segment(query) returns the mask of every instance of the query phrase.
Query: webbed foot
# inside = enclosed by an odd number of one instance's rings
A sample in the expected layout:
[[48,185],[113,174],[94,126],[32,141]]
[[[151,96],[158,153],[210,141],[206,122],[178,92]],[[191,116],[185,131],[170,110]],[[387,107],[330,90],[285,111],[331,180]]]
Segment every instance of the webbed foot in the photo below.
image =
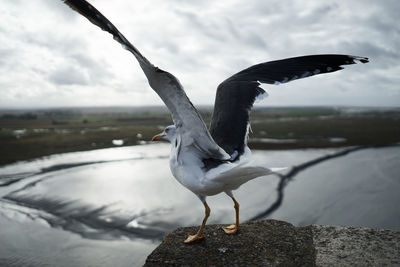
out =
[[192,243],[200,240],[203,240],[205,237],[202,235],[194,234],[196,235],[189,235],[187,239],[183,242],[186,244]]
[[233,234],[237,233],[238,229],[237,225],[233,224],[228,226],[222,227],[222,228],[226,234]]

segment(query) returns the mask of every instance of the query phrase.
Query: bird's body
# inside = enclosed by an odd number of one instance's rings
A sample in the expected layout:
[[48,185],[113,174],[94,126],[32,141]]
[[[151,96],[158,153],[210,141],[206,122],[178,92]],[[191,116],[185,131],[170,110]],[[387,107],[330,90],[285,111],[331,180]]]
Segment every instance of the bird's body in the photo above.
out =
[[[239,174],[241,170],[250,168],[246,164],[250,155],[250,150],[247,148],[247,152],[234,162],[222,162],[218,165],[208,170],[203,162],[201,153],[195,148],[187,148],[180,152],[185,155],[185,158],[179,161],[177,158],[178,148],[172,145],[170,156],[170,168],[173,175],[180,183],[198,196],[210,196],[218,194],[222,192],[228,192],[237,189],[242,183],[232,177],[235,173]],[[230,172],[226,180],[223,177],[227,176],[227,172]]]
[[163,138],[171,143],[171,150],[169,160],[170,168],[173,175],[182,185],[197,195],[203,197],[215,195],[223,192],[227,192],[238,188],[241,182],[232,178],[226,181],[222,178],[228,172],[234,173],[236,171],[240,172],[243,168],[249,168],[246,164],[251,153],[247,147],[246,152],[234,161],[224,160],[219,161],[210,168],[204,160],[204,156],[203,152],[193,145],[182,145],[181,138],[175,126],[169,126],[164,132],[163,134],[157,136],[155,139]]
[[205,224],[210,213],[210,209],[207,204],[206,197],[224,192],[233,199],[236,216],[235,224],[223,228],[227,234],[233,234],[237,232],[239,227],[239,204],[233,196],[232,191],[238,188],[244,183],[255,178],[268,175],[281,169],[268,168],[252,165],[250,148],[246,147],[249,127],[249,114],[255,100],[263,96],[266,92],[258,85],[262,83],[271,84],[278,84],[319,74],[332,72],[342,69],[342,65],[353,64],[357,61],[364,63],[368,62],[368,58],[345,55],[313,55],[290,58],[257,64],[239,72],[225,80],[218,86],[210,128],[208,130],[203,120],[188,98],[182,86],[176,77],[152,64],[119,32],[117,28],[94,7],[84,0],[64,0],[65,3],[105,31],[111,33],[115,40],[134,55],[147,78],[150,86],[160,97],[168,108],[175,124],[168,127],[160,134],[154,137],[153,140],[165,139],[171,143],[170,168],[173,175],[182,185],[198,196],[205,206],[205,215],[202,225],[197,233],[188,237],[184,242],[188,243],[203,239],[203,232]]

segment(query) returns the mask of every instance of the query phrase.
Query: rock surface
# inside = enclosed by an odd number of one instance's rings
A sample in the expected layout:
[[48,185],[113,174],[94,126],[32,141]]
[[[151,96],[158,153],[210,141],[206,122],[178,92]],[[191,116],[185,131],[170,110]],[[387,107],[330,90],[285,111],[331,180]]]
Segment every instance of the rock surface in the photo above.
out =
[[179,228],[165,237],[164,241],[148,256],[144,266],[282,266],[365,266],[400,265],[400,232],[362,228],[344,227],[338,227],[315,225],[303,227],[296,227],[286,222],[271,220],[244,223],[236,235],[226,235],[222,230],[220,225],[208,225],[205,229],[205,240],[190,244],[183,243],[188,234],[195,234],[198,227]]
[[342,227],[332,226],[312,225],[307,227],[312,229],[313,237],[313,241],[316,252],[316,266],[322,266],[400,266],[400,232],[385,230],[366,228]]

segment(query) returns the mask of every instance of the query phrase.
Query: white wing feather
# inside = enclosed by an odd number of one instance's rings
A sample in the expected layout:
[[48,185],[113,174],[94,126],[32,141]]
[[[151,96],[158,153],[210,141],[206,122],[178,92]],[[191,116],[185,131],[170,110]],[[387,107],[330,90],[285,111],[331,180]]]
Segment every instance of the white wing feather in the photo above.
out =
[[171,74],[156,67],[140,53],[138,49],[131,44],[108,19],[89,3],[84,0],[63,0],[66,4],[89,20],[90,22],[113,35],[114,39],[118,42],[126,49],[132,53],[138,61],[148,80],[150,85],[153,89],[161,98],[168,108],[171,113],[174,123],[177,129],[177,133],[181,136],[182,146],[194,146],[199,148],[205,158],[209,157],[222,160],[231,158],[222,148],[217,145],[211,136],[201,117],[188,98],[177,78]]

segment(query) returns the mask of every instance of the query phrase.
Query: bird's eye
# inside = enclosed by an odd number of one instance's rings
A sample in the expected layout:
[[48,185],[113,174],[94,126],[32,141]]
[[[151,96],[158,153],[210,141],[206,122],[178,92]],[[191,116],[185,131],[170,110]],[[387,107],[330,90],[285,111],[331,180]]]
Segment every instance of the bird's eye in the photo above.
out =
[[167,129],[166,127],[165,132],[168,133],[170,129],[168,127]]

